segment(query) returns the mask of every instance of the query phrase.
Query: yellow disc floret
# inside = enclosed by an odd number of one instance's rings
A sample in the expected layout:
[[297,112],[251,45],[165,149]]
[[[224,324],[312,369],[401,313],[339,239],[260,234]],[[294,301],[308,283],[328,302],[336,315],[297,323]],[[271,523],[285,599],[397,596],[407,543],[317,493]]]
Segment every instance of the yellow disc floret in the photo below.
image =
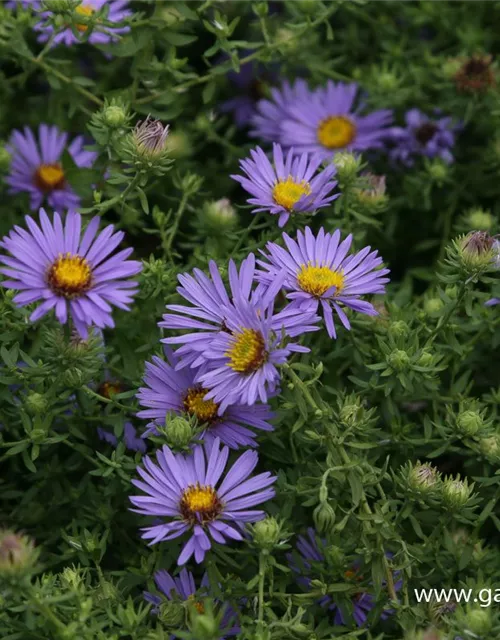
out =
[[215,519],[221,511],[222,505],[213,486],[196,484],[197,485],[190,485],[183,491],[179,505],[180,511],[184,519],[193,522],[206,522]]
[[59,256],[49,269],[47,280],[49,287],[56,293],[65,297],[70,298],[78,296],[87,291],[90,286],[92,278],[92,272],[89,263],[83,258],[77,255],[66,253]]
[[[77,6],[75,10],[76,13],[86,17],[90,17],[94,12],[94,8],[87,4],[82,4]],[[87,31],[88,27],[86,24],[76,24],[77,31],[83,32]]]
[[311,188],[308,182],[304,181],[298,182],[294,181],[292,177],[288,176],[287,180],[279,180],[274,186],[272,195],[275,203],[284,207],[288,211],[292,211],[294,207],[303,195],[309,195],[311,192]]
[[233,335],[232,344],[229,350],[225,355],[229,357],[230,361],[228,364],[233,370],[240,373],[249,374],[257,370],[266,362],[268,355],[265,346],[265,341],[260,331],[246,328],[238,332]]
[[218,404],[211,400],[204,400],[205,395],[207,394],[208,390],[201,387],[195,387],[193,388],[189,388],[184,399],[184,407],[187,413],[196,416],[199,422],[203,423],[215,421],[217,418]]
[[63,188],[65,183],[65,174],[60,164],[56,163],[54,164],[44,164],[40,165],[35,174],[34,179],[36,186],[44,192],[51,192],[51,191]]
[[342,271],[333,270],[325,266],[312,266],[310,263],[302,265],[297,277],[298,284],[302,290],[315,296],[320,297],[332,287],[337,287],[333,295],[340,294],[344,286],[344,277]]
[[320,122],[317,131],[317,137],[320,143],[327,148],[332,150],[344,148],[350,144],[354,139],[356,135],[356,126],[348,117],[342,116],[333,116],[325,119]]

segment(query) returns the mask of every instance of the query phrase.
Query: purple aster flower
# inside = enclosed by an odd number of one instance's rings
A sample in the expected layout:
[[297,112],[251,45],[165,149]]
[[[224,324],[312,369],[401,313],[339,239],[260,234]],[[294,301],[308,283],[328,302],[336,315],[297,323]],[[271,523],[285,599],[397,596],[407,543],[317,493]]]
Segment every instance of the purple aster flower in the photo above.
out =
[[279,134],[273,138],[285,148],[293,147],[297,153],[317,153],[321,159],[331,159],[334,153],[340,150],[351,151],[363,151],[382,147],[388,132],[387,126],[392,123],[392,110],[378,110],[363,116],[360,112],[360,107],[354,107],[358,97],[359,87],[356,83],[347,84],[328,81],[326,87],[311,91],[301,85],[289,103],[282,108],[276,103],[274,111],[266,105],[269,122],[264,125],[262,106],[260,110],[261,120],[253,119],[257,132],[270,133],[274,131]]
[[[233,85],[237,95],[223,103],[218,109],[223,113],[232,113],[237,127],[242,128],[248,125],[255,112],[257,102],[264,97],[264,85],[266,81],[272,80],[273,76],[272,72],[266,71],[262,64],[251,61],[240,66],[239,73],[232,70],[227,73],[227,77]],[[241,52],[244,57],[252,52],[248,50]]]
[[[227,317],[236,300],[246,302],[262,314],[274,301],[281,288],[285,273],[277,277],[269,288],[255,287],[255,256],[251,253],[241,264],[239,271],[234,262],[230,259],[228,271],[231,297],[229,296],[216,263],[211,260],[209,264],[210,277],[198,269],[194,269],[193,274],[180,274],[178,278],[181,285],[176,291],[192,305],[167,305],[167,309],[176,313],[164,314],[160,327],[168,329],[182,329],[190,332],[181,336],[166,338],[161,341],[170,344],[182,344],[177,353],[181,358],[176,368],[189,365],[198,367],[205,363],[206,342],[221,332],[228,333]],[[313,315],[307,317],[296,310],[287,309],[273,315],[270,328],[275,332],[285,331],[286,335],[294,337],[308,331],[318,330],[314,323],[319,319]]]
[[[124,429],[123,439],[126,449],[137,452],[145,453],[147,449],[147,446],[143,439],[137,436],[137,432],[134,426],[129,422],[125,422]],[[118,446],[118,438],[111,432],[99,427],[97,431],[99,438],[114,447]]]
[[54,308],[59,323],[66,324],[69,314],[82,339],[88,338],[88,327],[95,326],[102,328],[115,326],[111,314],[112,305],[127,310],[137,290],[137,282],[126,279],[142,271],[141,262],[126,259],[132,252],[131,248],[125,249],[110,257],[111,253],[125,237],[123,231],[115,232],[113,225],[109,225],[97,235],[100,219],[97,215],[90,221],[82,235],[82,220],[80,215],[71,211],[67,213],[64,228],[60,215],[55,212],[52,224],[44,210],[40,209],[40,228],[30,216],[25,217],[29,232],[18,226],[0,242],[0,247],[9,252],[11,256],[0,256],[3,267],[0,272],[10,279],[0,283],[4,287],[21,291],[12,300],[20,307],[36,302],[42,301],[29,318],[33,323]]
[[25,9],[29,8],[36,9],[40,6],[40,0],[9,0],[5,3],[5,7],[9,9],[16,9],[20,6]]
[[[128,7],[130,0],[84,0],[81,4],[76,7],[74,11],[86,19],[91,18],[93,14],[104,9],[104,18],[107,23],[119,23],[133,14]],[[129,27],[112,27],[107,25],[99,25],[99,19],[97,19],[88,38],[88,42],[92,44],[106,44],[118,40],[118,36],[129,31]],[[52,11],[45,11],[40,14],[40,22],[33,28],[40,33],[39,42],[46,42],[53,36],[54,28],[50,21]],[[69,46],[82,42],[73,32],[69,25],[55,35],[53,45],[62,44]],[[90,26],[86,23],[76,24],[76,29],[83,37]]]
[[279,216],[278,226],[282,227],[293,213],[312,213],[318,209],[328,206],[339,194],[329,195],[338,183],[332,179],[336,170],[332,163],[315,175],[323,160],[318,156],[311,158],[305,153],[294,157],[294,148],[290,149],[285,159],[280,144],[273,144],[273,164],[260,147],[250,151],[251,159],[240,160],[240,167],[247,176],[231,175],[233,179],[239,182],[245,190],[254,196],[246,201],[257,206],[253,213],[265,211]]
[[195,416],[200,424],[205,424],[206,428],[201,435],[205,440],[219,438],[222,443],[234,449],[249,446],[254,447],[258,444],[255,442],[256,434],[248,426],[269,432],[274,429],[268,422],[273,416],[268,405],[254,405],[250,407],[242,405],[231,405],[219,416],[219,405],[212,400],[204,400],[208,391],[195,381],[197,373],[196,369],[187,368],[180,370],[174,369],[179,360],[170,349],[165,347],[166,362],[157,356],[153,357],[153,362],[147,362],[144,381],[147,386],[139,389],[137,396],[141,405],[149,408],[139,412],[137,417],[153,419],[143,437],[157,433],[156,425],[165,423],[165,418],[169,412],[184,413]]
[[450,150],[454,147],[456,133],[460,127],[452,122],[451,117],[431,118],[417,109],[410,109],[405,116],[406,127],[391,127],[390,132],[390,138],[394,146],[390,151],[390,156],[394,161],[399,162],[407,166],[412,166],[416,156],[424,156],[430,158],[440,158],[448,164],[455,160]]
[[37,141],[31,129],[25,127],[23,132],[15,130],[12,134],[9,142],[6,148],[12,156],[10,173],[5,180],[10,187],[9,192],[13,194],[23,192],[29,192],[32,210],[37,211],[45,199],[53,209],[78,209],[81,200],[67,181],[61,161],[64,151],[68,151],[76,165],[83,168],[90,168],[97,157],[97,153],[83,150],[84,138],[79,135],[68,145],[68,134],[60,131],[56,126],[41,124],[39,128]]
[[159,518],[168,518],[169,522],[146,527],[142,536],[152,544],[173,539],[190,531],[191,536],[179,555],[178,565],[185,564],[194,553],[196,563],[201,563],[214,542],[225,545],[228,540],[243,540],[242,530],[244,523],[259,521],[265,517],[264,511],[251,508],[274,497],[275,493],[271,486],[277,478],[268,472],[249,477],[259,461],[256,451],[248,450],[239,457],[221,481],[226,466],[229,453],[228,447],[219,448],[220,442],[217,438],[203,446],[197,445],[189,455],[175,454],[166,446],[157,452],[157,466],[146,456],[144,460],[145,469],[137,469],[143,480],[133,480],[134,485],[145,492],[146,496],[134,496],[130,498],[138,513]]
[[258,102],[256,106],[256,112],[251,121],[253,128],[250,133],[255,137],[271,142],[276,142],[280,140],[281,132],[281,125],[284,119],[288,117],[288,111],[291,106],[297,102],[306,99],[310,92],[307,83],[301,79],[297,79],[292,86],[287,82],[283,83],[281,89],[275,88],[271,89],[271,99],[263,99]]
[[[188,601],[192,601],[199,613],[204,613],[204,608],[203,597],[208,596],[209,584],[208,575],[205,573],[202,578],[199,589],[197,591],[193,575],[186,568],[182,568],[178,576],[172,576],[165,570],[160,570],[154,574],[154,578],[157,588],[163,594],[161,596],[148,592],[144,592],[144,597],[146,601],[154,605],[152,613],[157,615],[160,611],[160,604],[166,600],[171,600],[179,599],[184,602]],[[220,625],[221,630],[224,634],[221,640],[226,637],[237,635],[241,630],[237,624],[237,615],[233,608],[227,604],[223,604],[224,609]]]
[[377,268],[383,263],[377,251],[371,251],[369,246],[356,253],[348,255],[352,240],[352,234],[340,243],[340,230],[336,230],[333,234],[326,233],[322,227],[315,238],[310,228],[306,227],[305,232],[298,231],[296,241],[283,232],[283,238],[287,249],[269,241],[266,246],[268,253],[263,253],[268,262],[259,261],[260,266],[265,270],[257,275],[261,282],[271,286],[277,274],[285,270],[287,274],[283,286],[288,292],[287,297],[292,300],[291,306],[296,307],[306,312],[316,312],[321,304],[327,330],[330,337],[337,338],[333,315],[334,310],[344,327],[349,330],[351,325],[342,307],[347,307],[355,311],[370,315],[379,315],[372,303],[360,299],[362,295],[384,293],[389,270]]
[[[312,580],[316,577],[314,564],[320,570],[318,566],[324,563],[325,559],[320,547],[327,547],[326,540],[318,538],[314,529],[310,527],[307,531],[307,537],[298,535],[297,550],[299,554],[298,564],[292,554],[288,554],[289,566],[295,574],[297,583],[306,589],[310,589]],[[368,592],[367,588],[363,587],[351,596],[352,616],[357,626],[361,627],[367,622],[367,614],[374,608],[376,602],[374,597]],[[317,600],[321,606],[331,611],[334,615],[334,624],[345,626],[348,619],[344,612],[334,601],[332,596],[326,595]],[[344,579],[353,583],[353,587],[363,581],[363,577],[359,572],[361,563],[357,562],[344,574]],[[393,586],[397,592],[402,587],[402,580],[398,579],[399,572],[394,572],[393,576],[396,580]],[[381,619],[386,619],[394,611],[387,609],[381,613]],[[391,558],[391,553],[386,555]]]

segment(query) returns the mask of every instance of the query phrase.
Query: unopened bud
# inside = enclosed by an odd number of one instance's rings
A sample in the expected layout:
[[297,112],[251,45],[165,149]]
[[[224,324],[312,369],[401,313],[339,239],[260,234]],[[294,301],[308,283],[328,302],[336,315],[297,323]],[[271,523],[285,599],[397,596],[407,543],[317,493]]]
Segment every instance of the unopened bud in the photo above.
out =
[[138,123],[135,128],[133,133],[133,137],[136,149],[139,154],[149,159],[161,157],[166,152],[166,142],[169,131],[169,125],[163,125],[160,121],[148,116],[146,120]]
[[408,366],[410,362],[410,357],[405,351],[397,349],[392,352],[388,357],[388,363],[394,370],[399,372],[405,370]]
[[112,128],[118,128],[122,126],[126,123],[127,119],[127,113],[125,109],[117,105],[111,105],[105,108],[103,113],[103,117],[105,124]]
[[359,189],[356,192],[357,197],[360,202],[365,204],[380,205],[386,201],[386,178],[382,175],[376,175],[372,173],[367,173],[360,176],[363,186]]
[[429,352],[425,350],[423,350],[417,361],[417,365],[423,367],[429,367],[433,362],[433,355]]
[[443,301],[439,298],[427,298],[424,303],[424,309],[427,314],[432,315],[437,313],[441,311],[444,305]]
[[349,182],[355,178],[361,165],[361,159],[350,152],[339,152],[334,155],[333,162],[337,170],[337,174],[340,182]]
[[489,231],[492,227],[494,223],[494,218],[490,212],[483,209],[478,208],[472,210],[468,212],[467,217],[467,221],[470,228],[477,229],[481,231]]
[[327,502],[322,502],[313,510],[313,518],[316,528],[319,533],[323,533],[333,527],[336,518],[334,508]]
[[417,490],[427,490],[436,487],[439,481],[439,471],[429,463],[420,464],[420,463],[411,469],[409,481],[411,487]]
[[29,573],[35,564],[38,554],[31,539],[24,535],[7,530],[0,530],[0,576],[5,577],[21,577]]
[[272,549],[280,540],[281,527],[278,521],[272,517],[267,517],[262,520],[255,523],[252,528],[253,541],[260,547],[264,549]]
[[456,424],[458,429],[463,435],[472,436],[476,434],[481,428],[483,424],[483,418],[480,412],[472,410],[468,410],[460,413],[457,417]]
[[466,618],[467,626],[472,633],[482,636],[490,631],[492,627],[492,622],[490,610],[487,608],[484,607],[480,608],[474,608],[467,613]]
[[494,239],[486,232],[482,231],[475,231],[470,233],[458,243],[461,250],[461,256],[463,264],[468,268],[475,270],[485,268],[491,264],[495,258],[495,253],[494,249],[495,243]]
[[29,392],[25,399],[25,405],[28,412],[33,415],[39,415],[45,413],[47,409],[48,405],[47,401],[44,395],[36,392]]
[[166,439],[168,445],[174,448],[183,448],[189,445],[194,435],[193,426],[189,418],[181,415],[177,415],[171,416],[167,415],[164,432]]
[[396,339],[400,338],[405,337],[409,334],[409,327],[406,322],[401,320],[393,322],[389,325],[388,331],[390,335]]
[[234,208],[228,198],[224,198],[219,200],[208,203],[204,206],[205,220],[214,230],[226,231],[235,227],[238,221],[238,218]]
[[442,489],[444,499],[448,506],[452,508],[459,508],[464,506],[468,501],[471,495],[474,486],[469,486],[467,480],[463,481],[458,477],[455,479],[449,478],[444,481]]
[[181,626],[184,620],[185,614],[184,608],[180,602],[173,600],[166,600],[159,605],[158,617],[161,623],[166,627],[177,627]]
[[496,457],[500,456],[500,435],[495,433],[494,435],[481,439],[479,444],[481,452],[487,456]]

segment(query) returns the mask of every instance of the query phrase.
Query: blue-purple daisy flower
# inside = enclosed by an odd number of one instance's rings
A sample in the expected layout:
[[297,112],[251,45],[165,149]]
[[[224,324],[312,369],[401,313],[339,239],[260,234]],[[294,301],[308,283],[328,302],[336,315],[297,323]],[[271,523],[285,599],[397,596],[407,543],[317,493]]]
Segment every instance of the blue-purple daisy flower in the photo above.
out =
[[[196,588],[196,584],[193,575],[186,568],[182,568],[177,576],[172,576],[165,570],[157,571],[154,575],[154,579],[157,589],[161,592],[161,596],[148,592],[144,592],[144,596],[145,600],[153,605],[152,613],[157,615],[160,611],[160,605],[166,600],[179,600],[183,602],[192,602],[199,613],[204,613],[204,607],[203,598],[209,594],[209,583],[208,576],[205,572],[201,580],[199,589]],[[220,622],[220,630],[224,635],[219,637],[222,639],[236,635],[240,632],[240,627],[238,626],[237,615],[233,608],[227,604],[223,604],[222,616]],[[175,635],[170,637],[175,638]]]
[[328,81],[326,86],[313,91],[301,89],[291,102],[283,108],[278,103],[273,111],[266,104],[269,121],[266,128],[262,121],[263,115],[262,104],[260,110],[260,120],[254,119],[256,131],[277,131],[278,135],[273,139],[285,148],[294,148],[297,153],[315,153],[322,159],[331,159],[337,151],[363,151],[382,148],[388,133],[388,127],[392,122],[392,111],[385,109],[363,114],[362,106],[359,102],[359,87],[356,83],[347,84]]
[[389,269],[379,268],[382,264],[382,258],[378,256],[378,252],[367,247],[356,253],[349,253],[352,241],[352,234],[341,242],[340,229],[331,234],[321,228],[316,237],[307,226],[304,232],[298,231],[296,241],[283,232],[286,249],[273,242],[266,243],[267,253],[262,252],[267,261],[258,261],[263,270],[257,276],[263,284],[271,286],[277,274],[285,271],[287,275],[283,283],[288,298],[292,301],[291,306],[307,312],[317,312],[321,305],[329,337],[337,338],[333,312],[335,312],[345,328],[349,330],[351,326],[343,307],[369,315],[379,315],[372,303],[361,299],[363,295],[384,293]]
[[194,555],[195,561],[200,564],[213,543],[226,544],[228,540],[243,540],[243,524],[259,521],[265,517],[264,511],[251,508],[274,497],[275,491],[271,486],[277,478],[266,472],[250,477],[258,462],[258,454],[251,449],[242,454],[225,474],[229,450],[228,446],[220,448],[220,442],[217,438],[203,446],[197,445],[190,454],[175,454],[165,445],[156,455],[158,464],[153,463],[147,455],[143,460],[145,469],[137,468],[142,480],[133,480],[133,484],[147,495],[130,497],[137,513],[158,518],[165,518],[170,521],[163,524],[155,524],[143,529],[142,537],[154,544],[190,533],[190,537],[179,555],[178,564],[183,565]]
[[140,411],[137,415],[142,418],[151,419],[144,436],[157,434],[157,425],[164,425],[167,414],[171,412],[184,413],[196,417],[200,425],[207,425],[200,436],[206,440],[220,437],[221,442],[233,449],[249,446],[256,447],[256,433],[249,428],[267,431],[274,430],[268,421],[274,416],[267,404],[256,404],[250,407],[242,405],[231,405],[219,416],[219,405],[212,400],[205,400],[208,391],[195,381],[197,370],[190,368],[175,370],[178,360],[172,351],[165,346],[166,361],[156,356],[152,362],[147,362],[144,381],[147,386],[140,388],[137,395],[140,404],[148,409]]
[[10,172],[5,179],[10,188],[9,192],[13,194],[27,191],[30,197],[31,210],[38,211],[44,200],[55,210],[77,210],[80,204],[80,197],[75,193],[67,179],[61,161],[64,151],[68,152],[77,166],[81,168],[88,168],[92,166],[97,156],[96,152],[87,151],[83,149],[84,137],[78,136],[69,144],[68,139],[68,134],[60,131],[56,126],[40,124],[37,139],[31,129],[26,126],[23,132],[15,130],[12,134],[9,142],[6,147],[12,157]]
[[[126,449],[137,452],[145,453],[147,448],[145,441],[137,435],[137,431],[131,422],[126,422],[124,426],[123,439]],[[116,448],[119,442],[118,438],[111,432],[100,427],[97,430],[99,438]]]
[[240,167],[246,176],[234,175],[230,176],[240,183],[245,190],[253,196],[247,202],[258,207],[253,210],[254,213],[265,211],[278,216],[278,226],[284,226],[292,214],[313,213],[319,209],[327,206],[340,195],[331,193],[338,183],[332,179],[336,170],[332,163],[316,174],[322,160],[319,156],[311,157],[304,153],[299,156],[294,156],[294,148],[290,149],[285,158],[280,144],[273,144],[273,159],[272,163],[260,147],[250,151],[251,158],[240,160]]
[[[129,0],[82,0],[84,1],[74,9],[79,18],[80,14],[84,19],[81,23],[76,23],[76,31],[84,38],[88,29],[93,28],[87,41],[91,44],[105,44],[116,41],[120,35],[128,32],[130,28],[119,24],[133,13],[129,8]],[[54,28],[50,21],[52,11],[45,11],[40,14],[40,22],[33,28],[40,33],[38,40],[42,42],[46,42],[53,37],[53,45],[62,44],[69,46],[80,43],[81,39],[75,35],[70,26],[65,26],[54,35]],[[95,14],[104,9],[103,17],[105,21],[104,25],[99,24],[99,17],[91,27],[88,22]],[[117,23],[117,26],[109,26],[108,23]]]
[[[167,305],[167,310],[175,312],[165,314],[159,326],[168,330],[179,329],[190,331],[180,336],[166,338],[161,341],[168,344],[182,344],[175,354],[181,358],[176,368],[190,365],[198,368],[205,363],[207,342],[220,332],[228,334],[228,325],[227,318],[234,306],[236,300],[249,304],[259,316],[264,314],[273,304],[281,288],[285,273],[279,275],[269,287],[258,287],[255,282],[256,266],[255,256],[251,254],[242,262],[239,270],[232,259],[229,263],[228,273],[230,290],[229,296],[217,265],[213,260],[209,264],[209,276],[199,269],[194,269],[192,274],[181,274],[177,277],[181,285],[176,291],[191,305]],[[292,338],[305,332],[317,330],[316,322],[320,319],[313,314],[308,316],[295,309],[288,309],[272,314],[270,327],[273,332],[286,335]]]
[[[273,302],[266,308],[258,308],[241,299],[226,309],[226,330],[218,332],[207,344],[203,356],[205,363],[196,377],[197,381],[209,390],[205,398],[212,399],[219,404],[219,411],[225,411],[229,405],[239,403],[253,406],[258,400],[265,402],[277,392],[280,380],[279,366],[285,364],[293,352],[309,352],[308,348],[293,342],[283,342],[283,334],[274,331]],[[317,329],[310,326],[311,318],[318,318],[308,310],[303,318],[304,330]]]
[[449,164],[453,162],[454,158],[451,152],[455,144],[456,134],[460,127],[452,122],[452,117],[430,117],[415,108],[408,111],[405,116],[406,127],[391,127],[390,132],[390,139],[393,145],[390,151],[391,159],[407,166],[413,166],[416,157],[423,156],[430,158],[439,158]]
[[298,79],[292,84],[284,82],[280,88],[274,88],[270,90],[271,99],[263,99],[258,102],[256,106],[256,112],[252,117],[251,122],[252,126],[251,135],[265,141],[272,142],[278,142],[281,138],[281,125],[284,119],[288,117],[288,109],[295,103],[305,99],[309,95],[310,91],[306,82],[302,79]]
[[109,225],[98,235],[100,219],[97,215],[88,224],[82,234],[82,217],[73,211],[67,213],[64,226],[59,214],[55,212],[52,223],[43,209],[40,209],[40,227],[29,215],[25,218],[29,231],[17,226],[0,243],[0,247],[11,255],[0,255],[1,273],[10,278],[0,283],[5,288],[19,290],[12,301],[20,307],[37,302],[42,302],[30,315],[30,321],[35,322],[53,309],[60,324],[66,324],[70,317],[81,337],[87,339],[89,327],[115,327],[111,313],[113,305],[127,311],[137,290],[137,282],[127,279],[139,273],[142,267],[140,262],[126,259],[132,254],[133,248],[124,249],[110,257],[111,253],[118,247],[125,235],[122,231],[114,232],[114,225]]
[[[307,590],[311,588],[311,581],[317,577],[316,570],[320,572],[325,559],[321,549],[327,546],[326,540],[318,538],[314,529],[309,527],[306,536],[298,536],[297,549],[299,554],[298,561],[292,554],[288,554],[289,566],[295,574],[297,583]],[[353,583],[353,591],[359,585],[359,590],[352,594],[350,598],[352,613],[352,618],[358,627],[365,625],[369,613],[375,606],[376,602],[373,596],[369,591],[369,584],[362,587],[363,577],[360,573],[360,563],[356,562],[344,573],[344,579]],[[334,624],[345,626],[349,623],[350,615],[334,601],[334,596],[326,595],[318,599],[318,604],[332,612],[334,619]],[[399,572],[393,572],[394,590],[399,591],[402,585],[402,581],[398,576]],[[381,615],[381,619],[385,619],[394,612],[387,608]],[[392,554],[386,554],[388,558]]]

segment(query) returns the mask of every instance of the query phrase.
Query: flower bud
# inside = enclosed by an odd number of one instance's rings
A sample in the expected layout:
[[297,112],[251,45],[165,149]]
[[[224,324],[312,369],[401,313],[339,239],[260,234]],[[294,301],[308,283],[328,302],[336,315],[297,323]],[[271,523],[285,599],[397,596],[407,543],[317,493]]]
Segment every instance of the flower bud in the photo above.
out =
[[335,512],[331,505],[327,502],[321,502],[314,510],[313,514],[313,518],[316,528],[320,534],[332,528],[335,523],[336,515],[335,517]]
[[487,456],[494,457],[500,457],[500,434],[495,434],[486,438],[482,438],[479,443],[480,451]]
[[427,164],[427,169],[431,179],[439,185],[448,177],[449,173],[449,166],[442,161],[438,159],[434,159]]
[[138,123],[133,132],[133,138],[136,150],[139,155],[151,160],[162,157],[165,153],[166,149],[166,142],[169,131],[169,125],[164,126],[160,121],[148,116],[146,120]]
[[434,297],[432,298],[427,298],[424,302],[424,309],[427,314],[432,315],[437,313],[441,311],[444,305],[443,301],[439,298]]
[[189,417],[174,414],[173,416],[167,415],[165,422],[165,427],[164,434],[168,445],[174,448],[184,448],[189,445],[192,440],[194,435],[193,424]]
[[433,467],[431,463],[425,463],[421,464],[419,463],[411,469],[409,477],[409,483],[412,488],[419,491],[427,491],[435,488],[439,482],[440,477],[439,473],[435,467]]
[[386,192],[386,179],[384,175],[378,175],[368,172],[360,175],[360,183],[362,184],[362,188],[358,189],[356,192],[357,197],[360,202],[364,204],[379,205],[383,204],[387,199],[385,194]]
[[469,228],[477,229],[481,231],[489,231],[493,226],[494,222],[494,218],[490,212],[486,210],[480,208],[476,208],[469,211],[467,215],[467,222]]
[[251,529],[254,542],[263,549],[269,550],[276,546],[280,539],[281,529],[281,524],[274,518],[269,516],[255,523]]
[[380,93],[385,93],[385,94],[396,91],[398,89],[400,84],[400,80],[397,75],[393,72],[387,69],[380,71],[377,76],[377,82],[378,84],[377,88]]
[[481,231],[475,231],[470,233],[459,241],[459,248],[461,252],[461,258],[465,267],[474,270],[483,269],[487,267],[493,262],[495,257],[494,244],[494,240],[487,232]]
[[445,616],[449,616],[455,612],[457,606],[457,602],[453,600],[446,602],[441,602],[437,600],[433,600],[429,607],[429,612],[431,620],[435,623],[439,623]]
[[480,430],[483,425],[483,417],[479,411],[467,410],[458,414],[456,421],[456,426],[460,433],[467,436],[473,436]]
[[410,329],[406,322],[401,320],[397,321],[391,323],[388,329],[389,335],[396,339],[406,337],[409,333]]
[[36,392],[29,392],[25,399],[25,403],[26,409],[30,414],[35,415],[40,415],[46,412],[48,405],[47,401],[44,395]]
[[333,158],[333,162],[337,170],[337,174],[340,182],[343,183],[352,181],[356,176],[361,165],[361,158],[349,152],[345,152],[341,151],[336,153]]
[[433,355],[428,351],[424,349],[418,359],[416,363],[418,366],[423,367],[428,367],[432,365],[433,361]]
[[450,508],[459,508],[464,506],[468,501],[471,495],[473,489],[473,485],[469,486],[467,480],[463,481],[457,476],[456,480],[451,477],[445,480],[442,487],[443,499]]
[[185,613],[183,605],[179,602],[174,600],[165,600],[159,605],[158,617],[161,623],[166,627],[178,627],[183,624]]
[[73,566],[74,567],[65,567],[60,576],[60,580],[64,587],[70,590],[77,592],[82,584],[83,580],[82,578],[81,571]]
[[475,608],[467,612],[466,619],[467,626],[472,633],[482,636],[490,631],[492,627],[491,610],[485,607]]
[[79,0],[42,0],[42,8],[43,8],[56,14],[61,13],[61,14],[74,9],[79,5]]
[[395,371],[400,372],[406,369],[410,362],[410,357],[406,352],[402,350],[396,349],[390,354],[387,359],[389,364]]
[[31,539],[24,535],[7,530],[0,530],[0,576],[5,577],[21,577],[28,574],[34,567],[38,554]]
[[118,128],[122,126],[127,122],[128,118],[126,109],[118,105],[110,105],[105,108],[103,114],[103,119],[105,124],[112,128]]
[[215,231],[220,231],[225,232],[232,229],[237,225],[238,217],[229,199],[224,198],[217,201],[207,203],[204,208],[204,220],[207,224],[207,226]]

